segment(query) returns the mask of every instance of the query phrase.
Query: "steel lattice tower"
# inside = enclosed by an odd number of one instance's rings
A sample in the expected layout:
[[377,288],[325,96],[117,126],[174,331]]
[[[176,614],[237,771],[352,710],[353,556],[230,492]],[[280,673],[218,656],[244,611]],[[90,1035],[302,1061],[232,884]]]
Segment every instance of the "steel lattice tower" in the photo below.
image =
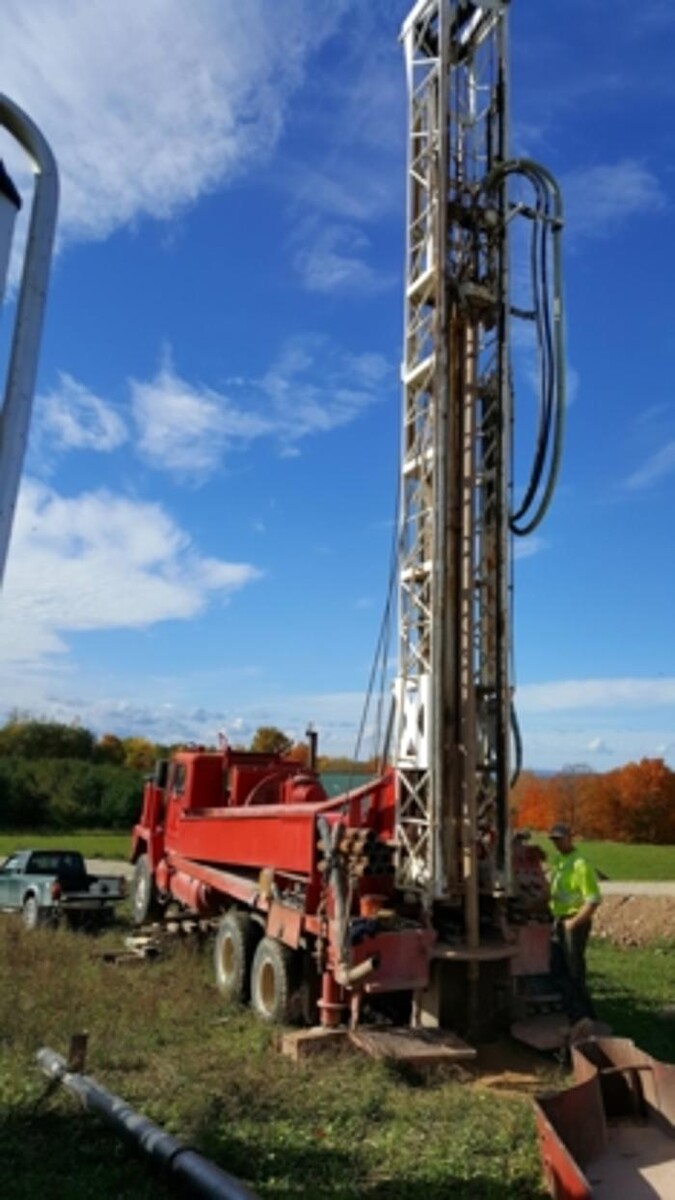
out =
[[507,887],[509,736],[511,693],[509,678],[509,542],[508,529],[510,382],[508,358],[507,229],[504,176],[494,170],[507,159],[507,0],[418,0],[403,27],[408,94],[407,230],[400,539],[398,723],[397,734],[399,885],[421,893],[427,904],[464,899],[469,940],[477,941],[479,893],[501,894]]

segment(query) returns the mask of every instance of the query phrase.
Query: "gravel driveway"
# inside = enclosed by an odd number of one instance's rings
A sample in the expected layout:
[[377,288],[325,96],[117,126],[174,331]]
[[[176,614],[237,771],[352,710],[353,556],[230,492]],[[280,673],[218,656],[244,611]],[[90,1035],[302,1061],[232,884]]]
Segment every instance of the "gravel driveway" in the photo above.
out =
[[131,880],[134,870],[133,865],[126,861],[120,860],[90,859],[86,860],[87,869],[90,874],[102,876],[124,876],[127,880]]

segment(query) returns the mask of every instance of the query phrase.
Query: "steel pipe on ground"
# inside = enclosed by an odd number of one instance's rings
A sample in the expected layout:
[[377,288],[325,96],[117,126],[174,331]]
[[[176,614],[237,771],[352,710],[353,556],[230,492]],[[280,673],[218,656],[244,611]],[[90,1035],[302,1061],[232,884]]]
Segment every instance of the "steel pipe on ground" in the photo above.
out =
[[202,1197],[206,1200],[259,1200],[259,1197],[234,1177],[223,1171],[205,1158],[164,1131],[149,1119],[136,1111],[122,1099],[103,1088],[93,1079],[85,1075],[69,1072],[65,1058],[49,1048],[43,1048],[36,1054],[38,1065],[48,1077],[59,1082],[81,1101],[85,1108],[100,1115],[120,1136],[133,1143],[157,1164],[177,1183],[189,1186],[191,1196]]

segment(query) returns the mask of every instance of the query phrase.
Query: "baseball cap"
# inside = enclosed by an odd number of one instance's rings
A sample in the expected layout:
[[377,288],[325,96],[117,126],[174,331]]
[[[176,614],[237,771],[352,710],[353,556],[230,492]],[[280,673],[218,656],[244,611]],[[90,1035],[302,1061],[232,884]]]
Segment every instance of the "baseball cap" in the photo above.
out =
[[560,822],[553,825],[549,831],[548,836],[552,839],[562,839],[571,837],[571,828],[568,823]]

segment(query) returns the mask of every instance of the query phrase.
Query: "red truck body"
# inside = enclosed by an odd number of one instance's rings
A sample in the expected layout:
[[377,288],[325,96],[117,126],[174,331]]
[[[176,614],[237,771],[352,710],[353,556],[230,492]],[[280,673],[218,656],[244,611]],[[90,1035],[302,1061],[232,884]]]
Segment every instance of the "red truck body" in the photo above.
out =
[[[132,860],[149,874],[151,895],[158,902],[174,901],[201,917],[217,917],[234,908],[255,918],[256,932],[296,950],[311,951],[321,989],[320,1007],[323,1024],[338,1023],[347,1004],[368,994],[416,990],[428,981],[430,952],[437,937],[426,921],[402,919],[390,911],[380,918],[394,892],[392,839],[394,826],[395,780],[393,771],[347,795],[329,799],[316,773],[274,754],[259,754],[227,749],[221,752],[185,751],[175,754],[165,779],[146,783],[141,819],[133,830]],[[336,840],[333,864],[326,841]]]
[[[283,969],[304,979],[323,1024],[339,1024],[350,1009],[353,1021],[358,1021],[364,999],[391,993],[406,993],[410,999],[428,987],[439,936],[417,900],[397,890],[395,880],[396,773],[393,769],[343,795],[329,799],[316,772],[278,755],[226,749],[216,752],[182,750],[145,786],[142,815],[133,832],[132,860],[136,865],[134,892],[135,918],[141,924],[153,912],[174,902],[195,916],[222,920],[222,946],[216,945],[216,972],[226,996],[243,1000],[255,986],[254,951],[261,938],[284,945],[290,953]],[[515,947],[505,947],[504,958],[513,958]]]

